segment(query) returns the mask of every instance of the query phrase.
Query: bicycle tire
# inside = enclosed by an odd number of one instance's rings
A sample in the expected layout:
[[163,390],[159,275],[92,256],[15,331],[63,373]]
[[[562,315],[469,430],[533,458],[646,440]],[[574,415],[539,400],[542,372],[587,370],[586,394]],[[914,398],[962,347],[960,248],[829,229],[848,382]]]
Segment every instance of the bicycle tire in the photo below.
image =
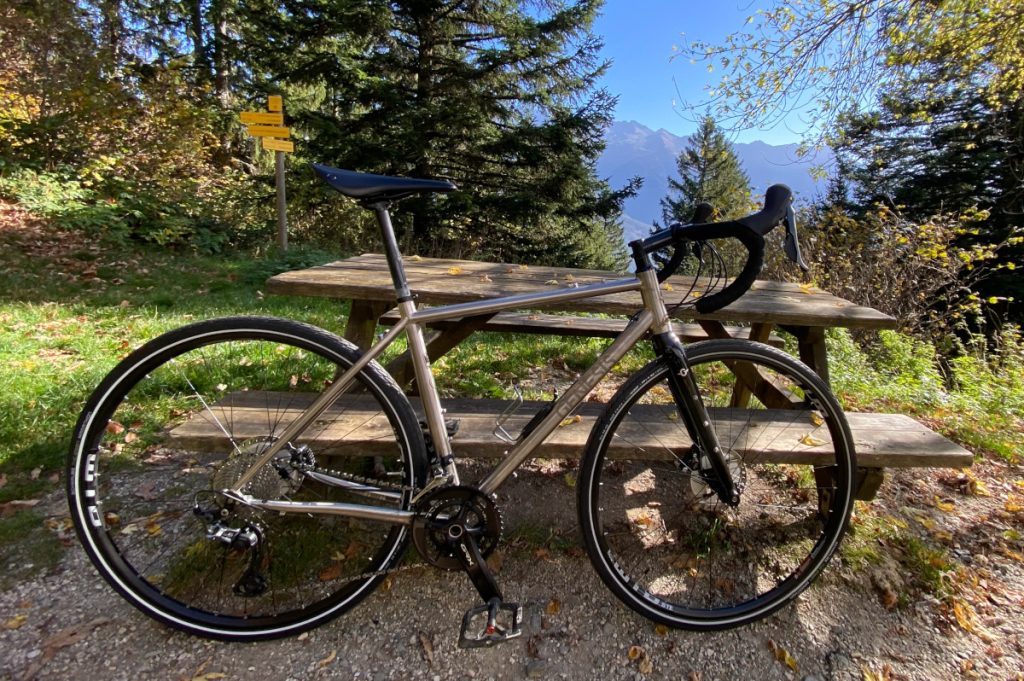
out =
[[[112,587],[142,612],[172,627],[209,638],[239,641],[284,637],[312,628],[352,608],[376,588],[384,571],[400,562],[408,539],[408,528],[324,514],[270,513],[226,503],[212,491],[234,484],[266,446],[342,370],[352,365],[362,353],[352,344],[319,328],[287,320],[255,317],[233,317],[200,322],[165,333],[130,354],[111,371],[88,400],[77,424],[67,466],[69,505],[77,533],[93,564]],[[259,498],[375,503],[398,509],[409,509],[414,488],[422,484],[427,467],[425,445],[416,415],[394,380],[375,362],[368,364],[350,389],[293,442],[306,444],[316,466],[392,483],[392,498],[382,499],[317,481],[275,462],[266,464],[244,490]],[[212,512],[223,527],[257,537],[251,547],[208,539]],[[372,427],[374,437],[352,444],[351,433]]]
[[[709,630],[742,626],[773,613],[797,597],[819,574],[840,544],[852,507],[855,454],[850,430],[839,403],[822,380],[807,367],[777,349],[749,341],[718,339],[688,345],[686,355],[735,479],[743,486],[740,504],[733,509],[720,501],[701,476],[699,455],[695,454],[666,382],[670,364],[659,357],[632,376],[615,394],[590,434],[578,480],[577,509],[589,558],[603,581],[620,600],[649,619],[678,629]],[[759,389],[756,395],[737,393],[734,369]],[[757,384],[749,370],[755,369],[772,384]]]

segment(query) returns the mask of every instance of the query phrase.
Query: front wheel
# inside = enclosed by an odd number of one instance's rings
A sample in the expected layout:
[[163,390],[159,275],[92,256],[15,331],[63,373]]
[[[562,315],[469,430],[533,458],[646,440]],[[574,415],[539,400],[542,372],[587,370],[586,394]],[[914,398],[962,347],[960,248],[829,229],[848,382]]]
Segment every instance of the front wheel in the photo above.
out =
[[[291,635],[324,622],[359,603],[403,555],[407,528],[336,515],[268,512],[234,502],[219,491],[234,486],[284,430],[360,353],[353,345],[320,329],[286,320],[239,317],[198,323],[166,333],[125,358],[96,389],[80,417],[68,462],[69,505],[80,538],[95,567],[130,603],[157,620],[197,635],[230,640],[251,640]],[[314,502],[344,502],[408,511],[414,488],[423,481],[426,466],[423,438],[414,412],[394,381],[374,362],[361,371],[353,387],[260,469],[241,490],[259,499]]]
[[614,396],[589,438],[577,487],[579,517],[590,560],[605,583],[627,605],[648,618],[673,627],[704,630],[741,626],[766,616],[794,599],[822,570],[838,546],[850,515],[855,461],[853,441],[841,407],[824,382],[807,367],[774,348],[746,341],[713,340],[686,346],[687,358],[741,499],[736,508],[723,504],[707,482],[709,464],[690,439],[668,385],[669,363],[657,359],[629,379]]

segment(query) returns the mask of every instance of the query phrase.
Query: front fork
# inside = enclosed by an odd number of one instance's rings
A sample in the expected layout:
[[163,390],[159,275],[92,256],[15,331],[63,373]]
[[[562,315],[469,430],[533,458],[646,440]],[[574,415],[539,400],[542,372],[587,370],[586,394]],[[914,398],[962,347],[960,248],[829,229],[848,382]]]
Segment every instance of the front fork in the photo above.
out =
[[668,363],[670,370],[668,376],[669,386],[680,416],[697,451],[695,459],[700,467],[705,457],[710,464],[710,475],[701,469],[701,474],[706,476],[706,481],[722,502],[730,506],[737,506],[740,501],[740,494],[729,468],[727,459],[711,423],[707,410],[701,397],[697,383],[689,364],[683,345],[673,333],[667,332],[654,336],[655,352]]

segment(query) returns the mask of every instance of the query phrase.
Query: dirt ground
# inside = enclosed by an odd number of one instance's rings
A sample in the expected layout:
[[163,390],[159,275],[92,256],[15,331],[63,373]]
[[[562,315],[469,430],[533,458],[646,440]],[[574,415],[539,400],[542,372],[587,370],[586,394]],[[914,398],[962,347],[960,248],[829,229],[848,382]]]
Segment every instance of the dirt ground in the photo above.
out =
[[55,492],[35,509],[51,518],[66,547],[56,567],[15,584],[0,593],[0,680],[61,679],[373,679],[684,679],[892,680],[899,679],[1024,679],[1024,578],[1020,537],[1024,515],[1012,501],[1019,498],[1022,471],[1001,464],[979,463],[969,478],[947,471],[903,472],[887,480],[876,502],[859,506],[853,536],[845,540],[843,554],[794,605],[753,626],[708,634],[662,630],[622,605],[601,583],[578,543],[569,463],[541,461],[506,484],[499,498],[510,542],[497,553],[498,578],[507,596],[525,604],[524,636],[491,649],[464,651],[457,647],[459,622],[477,597],[466,576],[418,566],[393,575],[389,589],[375,593],[355,610],[310,633],[284,640],[249,644],[216,643],[175,632],[139,614],[105,585],[61,521],[68,515],[62,495]]

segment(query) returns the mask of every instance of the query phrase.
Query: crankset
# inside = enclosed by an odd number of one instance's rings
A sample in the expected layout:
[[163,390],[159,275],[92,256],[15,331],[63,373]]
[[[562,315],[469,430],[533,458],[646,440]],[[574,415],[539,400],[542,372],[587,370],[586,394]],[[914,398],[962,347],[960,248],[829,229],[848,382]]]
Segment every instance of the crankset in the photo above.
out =
[[484,602],[482,606],[471,608],[464,617],[460,631],[459,646],[464,648],[489,646],[521,635],[522,608],[518,604],[505,602],[500,589],[486,563],[486,557],[494,551],[500,539],[502,527],[501,518],[493,499],[476,488],[464,486],[452,486],[428,493],[417,504],[417,515],[413,523],[413,538],[416,548],[428,563],[445,570],[463,569],[470,578]]

